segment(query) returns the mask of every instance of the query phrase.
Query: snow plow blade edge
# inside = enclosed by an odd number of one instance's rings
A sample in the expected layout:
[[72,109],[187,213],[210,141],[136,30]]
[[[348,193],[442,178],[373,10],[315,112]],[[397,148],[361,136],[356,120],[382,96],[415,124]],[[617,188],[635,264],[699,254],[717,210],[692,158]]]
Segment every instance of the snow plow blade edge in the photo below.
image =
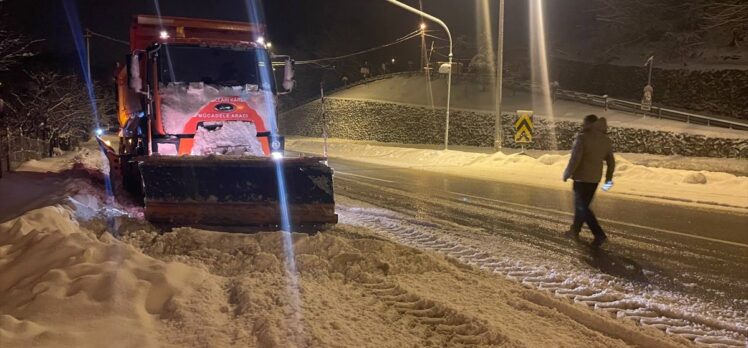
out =
[[335,212],[331,169],[321,162],[322,158],[306,157],[275,160],[263,157],[201,156],[172,157],[153,156],[139,159],[138,164],[142,178],[145,203],[145,214],[147,219],[153,222],[177,225],[250,225],[257,226],[282,224],[281,190],[285,190],[285,200],[291,225],[310,225],[338,223]]

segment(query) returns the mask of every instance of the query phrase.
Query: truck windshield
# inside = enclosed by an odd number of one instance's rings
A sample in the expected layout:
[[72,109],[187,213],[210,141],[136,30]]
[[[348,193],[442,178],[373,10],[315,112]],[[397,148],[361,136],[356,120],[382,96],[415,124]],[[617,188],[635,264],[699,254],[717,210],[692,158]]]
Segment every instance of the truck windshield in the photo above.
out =
[[[264,90],[273,91],[274,83],[269,58],[264,50],[251,49],[247,50],[237,50],[226,48],[220,48],[185,46],[164,46],[160,54],[159,69],[159,78],[162,83],[177,82],[203,82],[207,84],[226,86],[239,86],[248,84],[255,85]],[[268,74],[261,73],[264,69]]]

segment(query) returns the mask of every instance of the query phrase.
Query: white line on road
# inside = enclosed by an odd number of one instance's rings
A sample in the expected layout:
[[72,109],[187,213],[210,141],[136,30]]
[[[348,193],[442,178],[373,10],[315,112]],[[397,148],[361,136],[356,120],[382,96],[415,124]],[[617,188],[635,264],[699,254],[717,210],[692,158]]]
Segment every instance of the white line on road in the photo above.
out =
[[336,171],[335,170],[335,174],[340,174],[346,176],[351,176],[363,178],[367,179],[372,180],[390,183],[394,183],[394,181],[387,180],[383,179],[375,178],[367,176],[356,174],[346,172]]
[[[723,240],[707,237],[689,234],[668,230],[652,227],[635,224],[613,220],[600,218],[600,221],[637,228],[650,230],[662,233],[675,235],[714,242],[719,243],[748,248],[748,244]],[[572,216],[574,214],[567,212],[553,209],[543,208],[517,203],[499,200],[457,192],[449,191],[444,191],[451,194],[457,195],[490,201],[498,203],[513,205],[529,209],[536,210]]]

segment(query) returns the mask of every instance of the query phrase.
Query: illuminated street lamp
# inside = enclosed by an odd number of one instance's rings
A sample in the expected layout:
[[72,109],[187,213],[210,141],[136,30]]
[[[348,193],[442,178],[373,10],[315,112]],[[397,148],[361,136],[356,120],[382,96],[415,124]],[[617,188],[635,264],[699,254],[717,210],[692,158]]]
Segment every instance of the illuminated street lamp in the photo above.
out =
[[420,29],[423,30],[427,29],[426,28],[426,24],[425,23],[421,23],[420,25]]
[[[448,64],[449,68],[448,72],[446,114],[445,134],[444,141],[444,149],[447,150],[448,148],[449,124],[451,89],[452,62],[453,58],[453,44],[451,34],[445,23],[441,20],[429,14],[395,0],[386,0],[390,3],[435,22],[443,27],[447,34],[449,41],[449,47]],[[425,24],[422,23],[421,28],[425,28]]]

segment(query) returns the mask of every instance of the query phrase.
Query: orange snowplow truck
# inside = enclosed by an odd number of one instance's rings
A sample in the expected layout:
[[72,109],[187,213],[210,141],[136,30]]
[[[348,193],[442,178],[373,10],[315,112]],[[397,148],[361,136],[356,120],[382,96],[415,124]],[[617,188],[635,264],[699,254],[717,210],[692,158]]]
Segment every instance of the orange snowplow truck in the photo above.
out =
[[[293,62],[288,56],[270,56],[264,41],[264,26],[259,24],[196,19],[139,15],[134,17],[130,31],[130,53],[116,75],[120,143],[117,150],[108,148],[113,170],[118,169],[122,185],[129,192],[143,198],[146,218],[155,222],[179,225],[296,225],[335,223],[332,171],[320,157],[285,157],[283,136],[279,135],[276,119],[277,95],[290,92],[293,87]],[[278,85],[274,65],[283,74]]]

